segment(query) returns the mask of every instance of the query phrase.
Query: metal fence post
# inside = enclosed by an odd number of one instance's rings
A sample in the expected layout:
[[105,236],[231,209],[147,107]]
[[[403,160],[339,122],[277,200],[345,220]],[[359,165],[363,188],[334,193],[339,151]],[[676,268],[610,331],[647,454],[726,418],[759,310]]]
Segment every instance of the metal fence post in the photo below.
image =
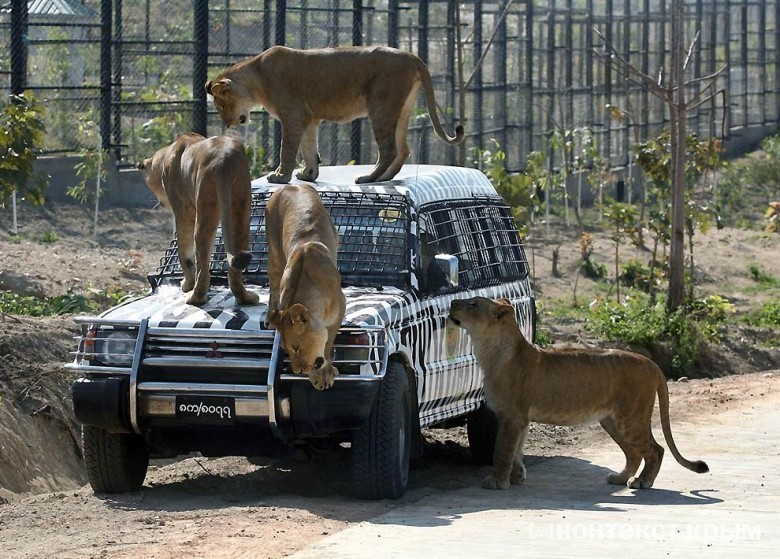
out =
[[[418,23],[418,55],[427,65],[428,61],[428,55],[429,39],[428,35],[429,27],[429,0],[420,0],[419,4]],[[417,163],[427,163],[429,159],[429,145],[428,147],[429,129],[425,124],[422,128],[420,136],[420,144],[418,154]],[[428,109],[433,111],[433,108]]]
[[100,54],[100,126],[101,150],[107,150],[111,147],[112,75],[112,0],[101,0],[101,31]]
[[207,95],[204,86],[207,80],[207,67],[209,47],[209,25],[208,0],[194,0],[194,27],[193,32],[194,50],[192,80],[193,103],[192,120],[192,131],[207,137]]
[[[276,0],[275,17],[275,45],[286,45],[286,12],[287,4],[286,0]],[[278,120],[274,119],[274,145],[273,150],[275,159],[279,157],[283,138],[281,124]]]
[[387,40],[388,46],[398,48],[399,44],[399,0],[388,0],[388,21]]
[[23,93],[27,86],[27,82],[28,50],[27,45],[28,39],[27,35],[28,31],[28,5],[27,0],[11,0],[11,94],[16,95]]
[[[121,124],[122,114],[121,107],[122,77],[122,47],[118,46],[112,54],[112,70],[111,111],[113,118],[113,122],[111,132],[111,142],[114,147],[114,158],[116,162],[121,158],[121,146],[122,142],[121,131]],[[123,39],[122,0],[114,0],[114,37],[113,41],[118,45],[122,45]]]
[[[363,41],[362,25],[363,5],[362,0],[353,0],[352,15],[352,42],[353,46],[363,46]],[[362,119],[355,119],[351,124],[350,142],[351,160],[361,163],[361,137]]]

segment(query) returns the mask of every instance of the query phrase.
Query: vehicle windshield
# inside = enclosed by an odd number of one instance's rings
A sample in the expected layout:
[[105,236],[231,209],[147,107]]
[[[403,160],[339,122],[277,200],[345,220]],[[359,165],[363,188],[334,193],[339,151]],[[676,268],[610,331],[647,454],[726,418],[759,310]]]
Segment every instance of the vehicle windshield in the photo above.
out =
[[[323,203],[328,210],[339,233],[338,267],[342,275],[342,284],[346,286],[386,286],[405,287],[409,285],[410,253],[408,245],[410,218],[407,199],[400,194],[326,191],[320,193]],[[254,193],[250,229],[250,249],[253,259],[244,274],[245,283],[264,286],[268,284],[267,273],[268,258],[265,228],[265,206],[270,193]],[[156,274],[149,277],[154,286],[169,278],[182,279],[182,271],[178,256],[178,245],[175,237],[161,260]],[[213,284],[226,283],[228,266],[220,229],[217,230],[210,268]]]

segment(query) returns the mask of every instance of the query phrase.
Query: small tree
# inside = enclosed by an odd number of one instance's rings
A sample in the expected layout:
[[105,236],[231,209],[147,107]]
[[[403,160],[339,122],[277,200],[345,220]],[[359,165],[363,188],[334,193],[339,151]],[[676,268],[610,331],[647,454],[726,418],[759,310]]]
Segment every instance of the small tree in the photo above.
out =
[[603,215],[611,225],[612,231],[611,239],[615,245],[615,281],[617,301],[620,302],[620,269],[619,248],[621,243],[625,238],[629,238],[635,242],[638,238],[639,227],[637,226],[637,222],[635,210],[633,206],[627,203],[618,202],[609,198],[603,208]]
[[[530,230],[533,215],[539,204],[539,200],[536,194],[536,184],[532,175],[522,173],[510,175],[505,166],[507,156],[496,139],[491,142],[495,145],[493,150],[474,148],[476,156],[474,163],[490,180],[498,193],[512,209],[515,223],[522,235],[527,236]],[[534,152],[529,157],[529,162],[535,162],[540,165],[541,154]]]
[[[718,92],[712,93],[718,77],[728,69],[725,65],[715,73],[685,81],[685,72],[692,57],[693,48],[698,38],[698,32],[686,52],[684,48],[685,0],[671,0],[670,65],[668,74],[660,71],[657,78],[642,72],[616,51],[602,33],[595,31],[605,43],[606,52],[597,54],[604,63],[616,69],[617,73],[628,80],[638,83],[650,93],[661,99],[669,109],[671,169],[670,193],[671,205],[670,272],[667,301],[667,310],[671,313],[681,306],[684,301],[685,181],[686,164],[687,112],[715,97]],[[687,95],[693,85],[698,86],[698,93]],[[664,84],[664,78],[668,75],[668,80]]]
[[42,143],[45,129],[42,119],[44,108],[32,93],[26,92],[20,95],[12,95],[0,114],[0,207],[5,207],[15,192],[34,206],[42,205],[45,201],[43,196],[49,177],[42,173],[36,173],[33,166]]

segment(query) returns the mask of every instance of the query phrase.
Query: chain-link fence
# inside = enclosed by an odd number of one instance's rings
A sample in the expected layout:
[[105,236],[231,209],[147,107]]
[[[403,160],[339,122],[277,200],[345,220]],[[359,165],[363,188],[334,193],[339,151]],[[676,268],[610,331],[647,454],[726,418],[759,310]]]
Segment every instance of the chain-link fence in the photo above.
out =
[[[337,45],[390,45],[417,53],[429,65],[444,126],[452,132],[460,113],[458,53],[462,53],[467,141],[468,149],[488,147],[495,138],[506,152],[509,169],[521,170],[530,151],[546,146],[546,136],[554,129],[590,128],[601,151],[615,165],[625,165],[630,144],[657,133],[667,120],[664,104],[639,84],[628,81],[600,61],[606,47],[596,30],[630,63],[650,77],[668,72],[670,21],[668,2],[657,0],[465,0],[459,3],[443,0],[176,0],[155,3],[150,0],[13,0],[0,7],[0,39],[12,48],[0,52],[0,86],[9,93],[30,89],[46,101],[47,153],[71,153],[100,146],[113,151],[119,164],[131,164],[187,130],[222,133],[222,125],[202,86],[206,80],[233,63],[275,45],[309,48]],[[690,0],[686,9],[686,41],[696,40],[690,52],[687,78],[706,76],[729,64],[712,91],[721,90],[688,113],[690,130],[704,136],[727,137],[744,130],[777,126],[779,112],[780,0]],[[377,156],[369,123],[364,119],[345,125],[323,123],[319,135],[322,164],[373,162]],[[258,110],[249,124],[232,131],[250,145],[255,169],[276,163],[280,138],[278,123]],[[422,107],[410,121],[409,144],[415,162],[457,163],[458,151],[435,138]],[[689,86],[691,95],[698,93],[703,81]]]

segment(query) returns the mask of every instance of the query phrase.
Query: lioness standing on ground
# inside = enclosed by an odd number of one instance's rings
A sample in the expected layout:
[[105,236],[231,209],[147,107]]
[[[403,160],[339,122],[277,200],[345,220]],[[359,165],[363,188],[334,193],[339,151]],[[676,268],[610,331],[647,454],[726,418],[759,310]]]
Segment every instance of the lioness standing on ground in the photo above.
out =
[[236,63],[205,84],[206,93],[213,96],[215,106],[226,126],[230,127],[247,122],[250,109],[262,105],[282,125],[282,147],[279,167],[267,177],[270,183],[288,183],[292,177],[299,146],[306,166],[295,175],[302,180],[315,181],[319,171],[317,132],[321,120],[344,123],[367,115],[371,123],[379,154],[375,168],[367,175],[355,178],[357,183],[391,180],[397,173],[410,154],[406,140],[409,117],[415,105],[419,89],[422,85],[432,125],[438,136],[452,146],[464,140],[463,126],[457,126],[454,138],[445,133],[439,121],[430,74],[423,61],[411,53],[387,47],[344,47],[304,50],[275,46],[254,57]]
[[[710,471],[706,463],[688,461],[679,453],[672,436],[669,417],[669,396],[665,377],[657,365],[641,355],[619,350],[557,349],[540,350],[525,340],[517,324],[514,309],[508,301],[477,297],[467,300],[456,300],[451,303],[450,320],[470,333],[477,361],[484,372],[484,390],[487,404],[497,415],[499,426],[494,455],[493,473],[484,479],[483,486],[492,489],[507,489],[510,483],[521,483],[526,477],[523,449],[530,421],[559,425],[574,425],[597,420],[624,452],[627,463],[621,473],[608,476],[607,483],[637,488],[651,488],[660,469],[664,450],[654,439],[651,428],[651,419],[657,394],[664,437],[677,463],[699,474]],[[634,476],[643,458],[645,463],[640,475]]]
[[199,134],[189,133],[181,136],[171,144],[159,149],[152,157],[137,163],[136,167],[140,170],[147,184],[162,205],[174,213],[180,261],[184,276],[182,290],[188,294],[186,303],[199,306],[206,304],[210,280],[210,257],[217,225],[222,222],[222,234],[229,265],[228,276],[229,286],[238,304],[257,304],[258,295],[245,289],[242,273],[252,258],[248,245],[251,204],[251,189],[248,160],[240,141],[224,136],[205,138]]
[[307,375],[316,389],[323,390],[332,386],[338,370],[331,362],[334,341],[345,314],[346,300],[341,288],[341,276],[337,267],[338,233],[316,190],[307,184],[281,186],[268,200],[265,215],[268,250],[269,304],[266,323],[280,332],[282,343],[289,357],[293,372]]

